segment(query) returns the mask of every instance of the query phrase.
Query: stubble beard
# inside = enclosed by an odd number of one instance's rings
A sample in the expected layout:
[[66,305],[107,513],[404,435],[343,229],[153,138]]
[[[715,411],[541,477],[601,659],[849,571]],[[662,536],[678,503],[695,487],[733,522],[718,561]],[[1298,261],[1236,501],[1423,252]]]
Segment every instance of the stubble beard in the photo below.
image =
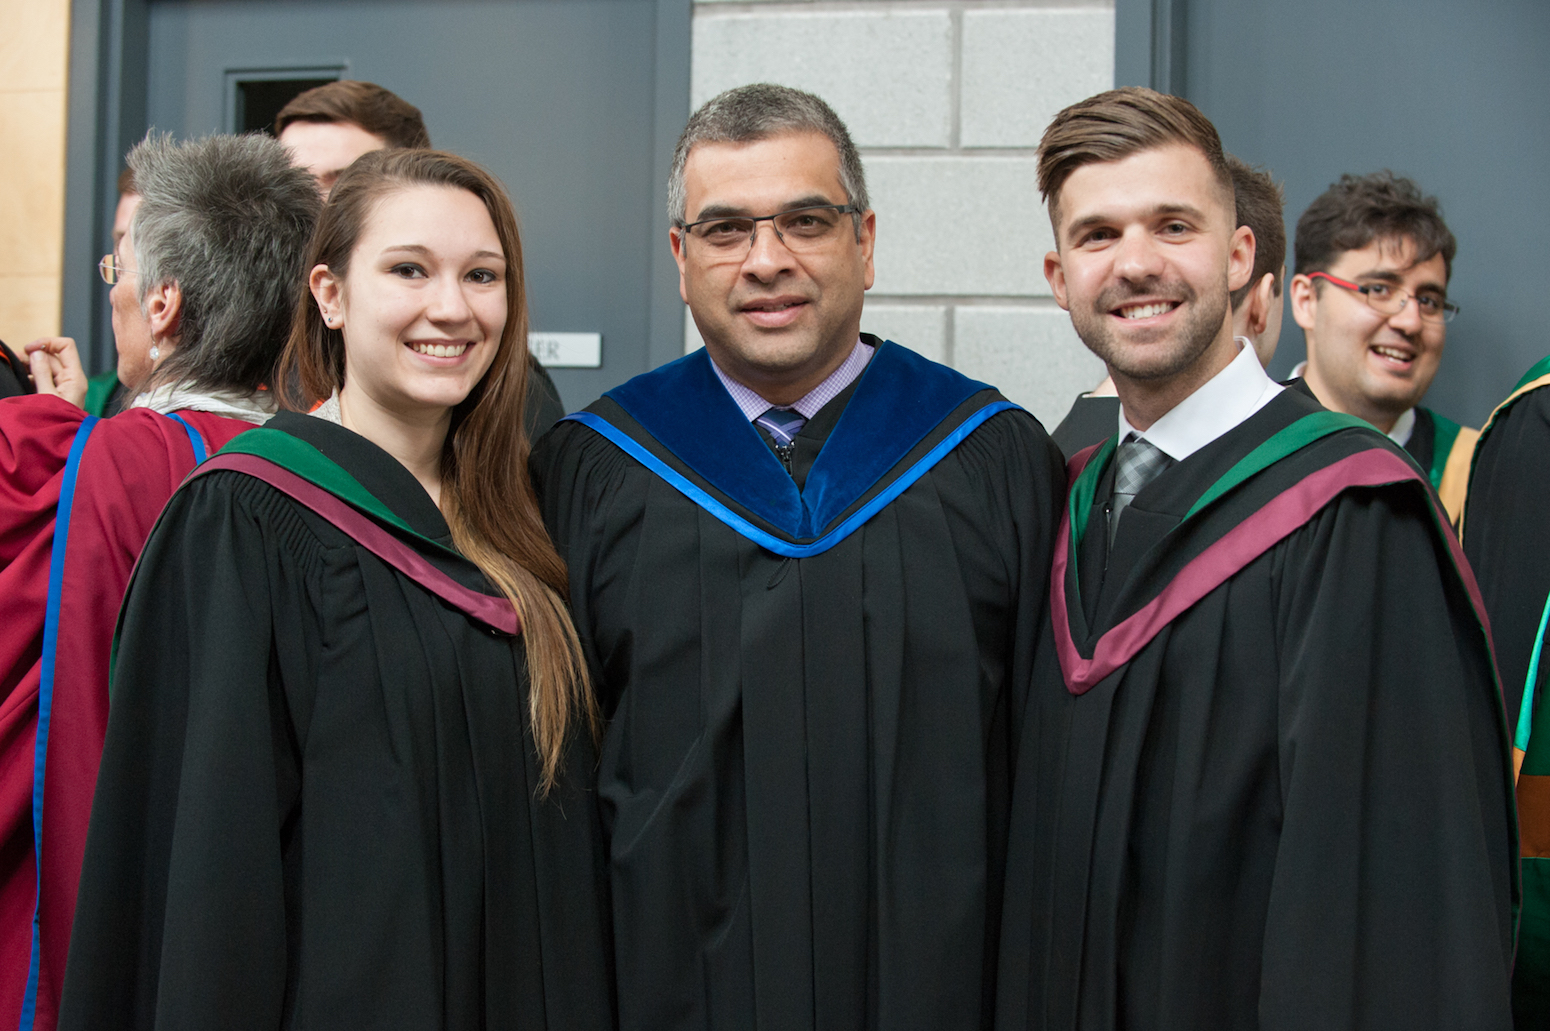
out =
[[[1133,380],[1154,381],[1171,379],[1191,368],[1208,350],[1220,332],[1230,306],[1225,275],[1220,284],[1205,295],[1199,295],[1187,284],[1152,281],[1104,290],[1091,306],[1071,309],[1073,325],[1085,345],[1107,365],[1111,373]],[[1125,304],[1128,299],[1159,295],[1176,299],[1189,309],[1186,319],[1167,333],[1169,338],[1137,344],[1119,339],[1109,312]]]

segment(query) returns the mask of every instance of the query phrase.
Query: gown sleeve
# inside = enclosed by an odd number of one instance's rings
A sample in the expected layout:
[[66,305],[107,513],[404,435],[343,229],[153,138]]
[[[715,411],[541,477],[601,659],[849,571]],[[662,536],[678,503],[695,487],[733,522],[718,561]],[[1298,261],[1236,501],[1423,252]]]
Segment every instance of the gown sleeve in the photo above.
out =
[[1263,1028],[1507,1028],[1516,889],[1512,783],[1502,712],[1482,631],[1417,490],[1349,491],[1287,541],[1278,605],[1281,676],[1278,754],[1282,827],[1267,915],[1259,1013]]
[[573,422],[561,422],[548,432],[535,448],[529,464],[545,524],[568,571],[572,617],[589,666],[604,716],[611,717],[619,698],[610,687],[626,679],[619,670],[604,669],[596,643],[596,613],[590,586],[607,577],[626,575],[635,557],[612,545],[639,541],[641,534],[630,533],[618,518],[611,518],[614,500],[632,497],[626,483],[642,490],[653,489],[648,475],[628,456],[594,431]]
[[147,544],[126,598],[114,660],[111,712],[91,820],[59,1023],[61,1029],[174,1028],[274,1029],[282,1024],[288,952],[283,837],[299,791],[297,739],[282,692],[282,664],[310,661],[308,648],[281,638],[312,607],[305,569],[292,549],[275,549],[252,502],[263,486],[235,474],[215,473],[177,493]]

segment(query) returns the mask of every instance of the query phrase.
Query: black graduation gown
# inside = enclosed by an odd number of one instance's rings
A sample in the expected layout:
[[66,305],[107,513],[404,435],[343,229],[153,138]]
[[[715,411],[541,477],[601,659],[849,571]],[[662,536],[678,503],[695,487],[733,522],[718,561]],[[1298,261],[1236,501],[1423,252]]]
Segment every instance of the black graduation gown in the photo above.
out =
[[[93,810],[59,1024],[66,1031],[118,1028],[603,1029],[613,1027],[605,894],[595,806],[588,789],[593,753],[583,734],[572,744],[559,788],[538,799],[538,763],[529,731],[522,639],[496,635],[392,568],[309,508],[243,472],[217,471],[191,480],[174,496],[146,546],[122,612],[107,737]],[[359,435],[318,419],[285,412],[269,424],[322,450],[421,535],[451,545],[446,523],[426,493],[398,462]],[[466,589],[495,594],[472,564],[421,547],[416,551]]]
[[[1090,679],[1074,683],[1048,648],[1040,652],[1015,791],[997,1026],[1013,1029],[1506,1028],[1516,885],[1511,783],[1501,705],[1477,608],[1419,472],[1376,430],[1350,426],[1306,444],[1242,483],[1182,526],[1184,514],[1256,447],[1304,416],[1353,422],[1289,388],[1239,427],[1160,475],[1135,496],[1109,551],[1103,500],[1111,496],[1113,472],[1106,447],[1084,538],[1060,581],[1068,611],[1071,666]],[[1199,575],[1205,564],[1243,541],[1276,541],[1265,520],[1273,500],[1312,510],[1288,517],[1289,532],[1221,582]],[[1309,485],[1332,482],[1359,452],[1385,469],[1325,500]],[[1094,648],[1131,635],[1132,657],[1112,668]],[[1160,615],[1155,637],[1138,627],[1152,610]],[[1252,519],[1251,533],[1228,536]]]
[[529,378],[525,398],[525,427],[530,441],[535,441],[566,414],[557,389],[547,369],[533,356],[529,353]]
[[14,352],[2,341],[0,341],[0,398],[23,395],[33,393],[34,389],[30,379],[25,357]]
[[1550,598],[1550,562],[1546,516],[1550,506],[1550,388],[1550,360],[1538,362],[1486,422],[1475,451],[1462,530],[1465,551],[1477,574],[1493,633],[1509,721],[1522,764],[1517,783],[1523,895],[1514,983],[1516,1025],[1522,1029],[1550,1027],[1550,734],[1545,733],[1550,710],[1550,662],[1541,650],[1537,667],[1533,664]]
[[1094,396],[1083,394],[1076,398],[1070,410],[1050,437],[1068,459],[1085,448],[1101,442],[1116,433],[1121,402],[1117,396]]
[[[541,442],[532,460],[549,527],[570,567],[574,614],[611,718],[601,761],[599,790],[610,846],[621,1026],[630,1029],[964,1029],[988,1027],[1011,767],[1043,604],[1056,506],[1064,482],[1057,454],[1036,419],[1015,408],[991,416],[898,497],[834,547],[808,558],[785,558],[739,534],[589,426],[564,421]],[[819,462],[843,460],[839,419],[878,400],[868,394],[906,351],[885,343],[857,382],[810,420],[797,437],[792,473],[812,501]],[[695,391],[674,386],[660,395],[718,425],[713,445],[786,476],[699,354]],[[765,530],[776,529],[749,506],[716,489],[607,398],[592,407],[668,465]],[[926,434],[871,492],[887,486],[956,424],[960,410]],[[971,409],[998,397],[979,383],[964,404]],[[906,389],[887,399],[903,407],[916,395]]]
[[1474,457],[1463,531],[1465,551],[1477,574],[1491,623],[1509,718],[1516,723],[1536,637],[1550,587],[1550,535],[1547,530],[1550,507],[1550,390],[1539,388],[1528,391],[1494,415],[1481,438]]

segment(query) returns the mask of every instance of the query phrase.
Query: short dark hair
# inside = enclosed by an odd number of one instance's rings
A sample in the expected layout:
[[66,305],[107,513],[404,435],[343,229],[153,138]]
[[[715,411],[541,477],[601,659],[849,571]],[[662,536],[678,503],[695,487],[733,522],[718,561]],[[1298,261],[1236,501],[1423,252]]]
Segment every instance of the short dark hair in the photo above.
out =
[[1218,134],[1213,124],[1189,101],[1142,87],[1122,87],[1093,96],[1062,109],[1045,130],[1038,149],[1038,185],[1054,223],[1061,188],[1070,175],[1086,164],[1114,162],[1139,152],[1173,144],[1183,144],[1195,148],[1205,157],[1221,188],[1230,196],[1233,190],[1233,181]]
[[1226,160],[1233,179],[1237,225],[1251,228],[1256,240],[1255,260],[1251,277],[1246,285],[1231,293],[1231,308],[1236,311],[1253,288],[1268,274],[1274,275],[1273,290],[1278,297],[1281,293],[1286,246],[1283,212],[1284,198],[1282,189],[1264,169],[1249,165],[1229,153]]
[[1451,266],[1456,250],[1456,240],[1444,221],[1437,197],[1425,195],[1414,181],[1386,169],[1363,176],[1345,174],[1309,205],[1297,222],[1294,252],[1297,275],[1326,270],[1345,252],[1365,248],[1376,240],[1412,240],[1415,246],[1415,262],[1425,262],[1438,253],[1443,256],[1446,276],[1451,279]]
[[[682,227],[687,221],[684,170],[691,149],[701,143],[740,143],[756,141],[787,133],[816,132],[828,137],[839,153],[839,176],[848,204],[864,211],[870,208],[861,159],[844,123],[825,101],[813,94],[782,85],[759,83],[730,89],[709,100],[692,115],[677,142],[668,184],[668,215],[673,225]],[[854,219],[859,235],[859,214]]]
[[305,254],[321,205],[314,179],[303,169],[292,167],[287,150],[265,134],[217,135],[191,142],[175,142],[170,136],[152,134],[127,155],[142,200],[132,220],[133,247],[140,274],[133,281],[142,308],[150,289],[175,281],[182,296],[176,346],[141,390],[160,384],[188,384],[203,390],[248,393],[275,381],[274,372],[298,298],[305,292]]
[[376,84],[354,80],[339,80],[305,91],[286,104],[276,116],[275,132],[278,136],[292,122],[351,123],[383,139],[390,148],[429,149],[431,141],[420,111],[390,91]]

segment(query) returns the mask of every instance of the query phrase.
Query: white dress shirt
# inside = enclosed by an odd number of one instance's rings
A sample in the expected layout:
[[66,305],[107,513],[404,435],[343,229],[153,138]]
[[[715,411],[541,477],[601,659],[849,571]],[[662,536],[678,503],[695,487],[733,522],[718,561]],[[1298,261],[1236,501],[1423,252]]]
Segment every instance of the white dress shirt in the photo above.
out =
[[1131,432],[1148,441],[1176,461],[1181,461],[1238,426],[1266,405],[1285,388],[1269,378],[1248,338],[1236,337],[1240,352],[1232,362],[1155,422],[1144,432],[1136,430],[1127,420],[1122,406],[1118,419],[1118,441],[1123,442]]

